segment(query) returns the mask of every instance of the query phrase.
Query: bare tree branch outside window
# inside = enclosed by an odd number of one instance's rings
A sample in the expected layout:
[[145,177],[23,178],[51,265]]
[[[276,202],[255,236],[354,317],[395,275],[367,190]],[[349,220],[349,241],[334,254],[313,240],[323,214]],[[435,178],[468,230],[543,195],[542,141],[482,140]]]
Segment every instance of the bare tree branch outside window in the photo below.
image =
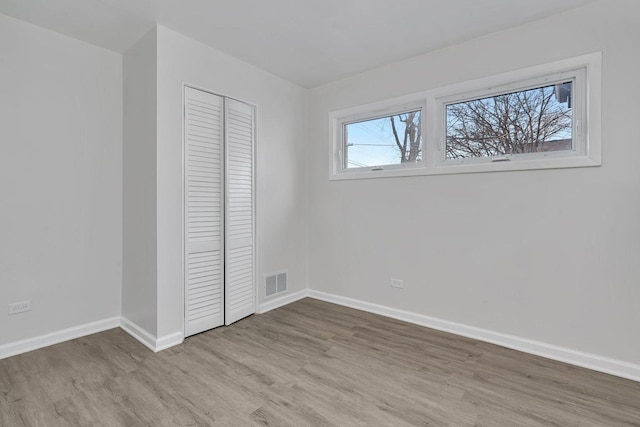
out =
[[512,154],[567,150],[571,149],[572,112],[571,107],[571,82],[570,82],[451,104],[446,107],[446,159],[500,156]]
[[[394,138],[399,151],[400,163],[404,163],[415,162],[421,160],[422,149],[421,144],[421,137],[420,114],[419,110],[409,113],[401,114],[390,117]],[[399,135],[396,124],[396,120],[404,124],[404,132]]]
[[347,168],[356,168],[399,164],[417,162],[422,160],[422,143],[421,110],[415,110],[346,124],[344,127],[345,155],[344,161]]

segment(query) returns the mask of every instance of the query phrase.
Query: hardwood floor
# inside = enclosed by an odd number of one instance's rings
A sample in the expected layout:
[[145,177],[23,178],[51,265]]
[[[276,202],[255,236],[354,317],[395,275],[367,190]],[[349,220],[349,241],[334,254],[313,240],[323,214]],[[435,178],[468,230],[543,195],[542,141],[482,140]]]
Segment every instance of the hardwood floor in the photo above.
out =
[[592,371],[312,299],[306,299],[262,315],[251,316],[227,328],[220,328],[186,339],[185,344],[154,354],[118,328],[0,361],[0,426],[207,426],[230,426],[259,425],[282,426],[332,425],[403,426],[408,425],[455,426],[640,426],[640,383]]

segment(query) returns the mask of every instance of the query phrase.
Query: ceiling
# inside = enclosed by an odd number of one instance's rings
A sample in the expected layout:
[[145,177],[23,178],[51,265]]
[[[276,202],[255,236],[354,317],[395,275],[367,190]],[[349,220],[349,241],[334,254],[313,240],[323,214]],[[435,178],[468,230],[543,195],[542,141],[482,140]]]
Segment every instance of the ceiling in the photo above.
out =
[[595,0],[73,0],[0,0],[0,13],[5,14],[114,51],[123,52],[157,23],[174,30],[304,87],[313,87],[389,63],[519,25],[589,3]]

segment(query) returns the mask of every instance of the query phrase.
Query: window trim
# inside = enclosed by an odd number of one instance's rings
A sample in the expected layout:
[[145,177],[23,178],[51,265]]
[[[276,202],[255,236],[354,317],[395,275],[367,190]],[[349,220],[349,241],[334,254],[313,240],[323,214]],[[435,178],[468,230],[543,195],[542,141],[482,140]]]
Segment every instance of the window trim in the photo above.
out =
[[[330,154],[329,175],[330,180],[486,172],[601,166],[601,149],[602,53],[598,52],[443,87],[386,100],[336,111],[329,113],[331,143],[329,145]],[[445,161],[445,142],[446,104],[541,86],[561,80],[571,75],[575,80],[573,110],[573,150],[512,155],[510,161],[494,162],[490,157],[467,159],[463,162]],[[342,127],[345,123],[409,109],[418,105],[421,109],[422,143],[422,161],[411,164],[383,166],[382,171],[369,168],[357,168],[345,169],[341,162]]]

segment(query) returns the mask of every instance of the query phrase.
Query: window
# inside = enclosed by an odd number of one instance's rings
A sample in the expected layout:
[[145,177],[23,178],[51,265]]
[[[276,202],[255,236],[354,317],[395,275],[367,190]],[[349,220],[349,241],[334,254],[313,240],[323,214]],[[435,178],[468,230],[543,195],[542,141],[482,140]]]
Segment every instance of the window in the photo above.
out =
[[[545,160],[578,158],[586,155],[586,141],[583,130],[586,95],[585,84],[585,67],[546,75],[495,87],[473,91],[460,95],[437,98],[437,110],[442,113],[444,124],[440,137],[444,146],[435,159],[436,166],[486,165],[499,162],[508,163],[528,162],[528,168],[537,168]],[[494,167],[484,166],[489,169]]]
[[356,112],[341,116],[339,126],[336,121],[335,137],[339,144],[335,159],[340,163],[337,168],[342,173],[355,174],[373,171],[393,170],[420,167],[422,163],[422,156],[423,126],[422,121],[424,106],[419,103],[406,103],[401,105],[383,106],[370,110],[366,108],[361,112]]
[[436,174],[594,166],[600,165],[600,103],[601,57],[598,53],[424,92],[397,99],[335,112],[330,115],[333,131],[331,179],[365,178],[425,174]]
[[344,152],[344,168],[379,167],[386,165],[394,165],[420,162],[422,156],[421,147],[422,143],[421,120],[421,110],[414,110],[381,117],[363,120],[344,124],[343,134]]
[[572,80],[542,87],[534,88],[446,105],[446,132],[445,136],[446,146],[445,156],[446,160],[484,157],[498,157],[502,159],[509,155],[571,150],[573,146],[573,117],[571,105]]

